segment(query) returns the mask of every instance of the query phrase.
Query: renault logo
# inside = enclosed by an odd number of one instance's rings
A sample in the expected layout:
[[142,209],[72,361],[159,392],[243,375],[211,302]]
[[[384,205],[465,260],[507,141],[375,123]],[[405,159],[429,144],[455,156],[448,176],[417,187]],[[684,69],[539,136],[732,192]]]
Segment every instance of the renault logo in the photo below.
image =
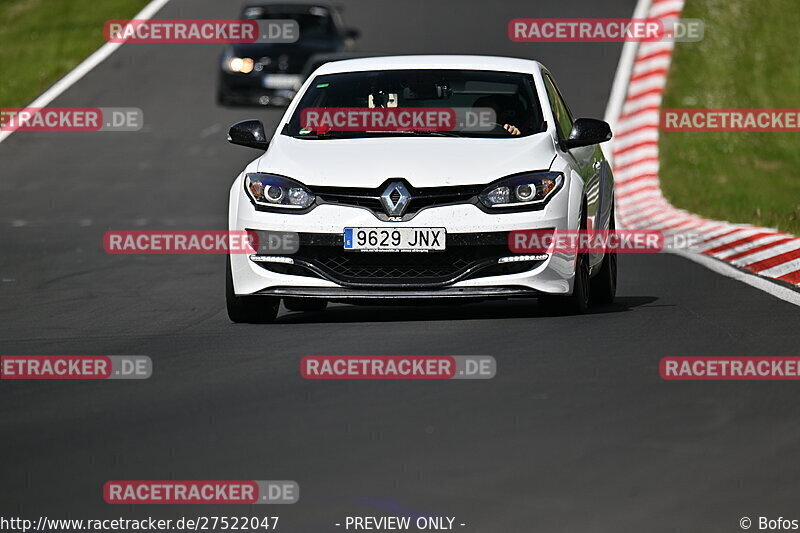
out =
[[402,182],[394,182],[389,184],[380,197],[381,202],[387,215],[395,217],[402,216],[407,209],[410,199],[410,194],[408,190]]

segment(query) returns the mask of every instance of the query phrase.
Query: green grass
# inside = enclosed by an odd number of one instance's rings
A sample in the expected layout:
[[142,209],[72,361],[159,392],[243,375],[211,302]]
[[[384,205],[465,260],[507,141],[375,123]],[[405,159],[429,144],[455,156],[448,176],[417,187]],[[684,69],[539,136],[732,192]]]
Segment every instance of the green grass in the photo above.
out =
[[[698,43],[678,43],[676,47],[664,101],[664,108],[800,108],[800,63],[798,59],[798,32],[800,28],[800,2],[796,0],[688,0],[681,18],[700,18],[706,22],[705,39]],[[800,234],[800,133],[701,133],[661,132],[660,148],[662,187],[667,198],[675,205],[710,218],[775,227],[789,233]]]
[[29,103],[103,44],[103,25],[106,20],[131,18],[147,4],[148,0],[0,0],[0,107],[20,107]]

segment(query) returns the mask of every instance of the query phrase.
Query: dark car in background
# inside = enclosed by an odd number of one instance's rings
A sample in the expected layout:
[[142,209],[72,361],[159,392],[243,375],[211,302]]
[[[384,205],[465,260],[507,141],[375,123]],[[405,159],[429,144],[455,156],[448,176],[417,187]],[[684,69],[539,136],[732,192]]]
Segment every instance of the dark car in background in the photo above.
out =
[[306,63],[301,73],[300,79],[297,85],[298,90],[314,71],[321,66],[327,63],[351,59],[367,58],[380,56],[380,54],[367,53],[361,52],[337,52],[333,53],[326,53],[316,54],[310,57]]
[[220,60],[220,72],[217,93],[217,102],[222,105],[244,104],[286,106],[296,94],[296,88],[305,80],[301,73],[309,59],[316,54],[354,51],[359,33],[356,29],[345,27],[340,11],[330,4],[317,2],[311,3],[266,2],[246,5],[243,9],[240,18],[248,20],[295,20],[299,26],[299,39],[292,43],[255,43],[233,44],[225,48]]

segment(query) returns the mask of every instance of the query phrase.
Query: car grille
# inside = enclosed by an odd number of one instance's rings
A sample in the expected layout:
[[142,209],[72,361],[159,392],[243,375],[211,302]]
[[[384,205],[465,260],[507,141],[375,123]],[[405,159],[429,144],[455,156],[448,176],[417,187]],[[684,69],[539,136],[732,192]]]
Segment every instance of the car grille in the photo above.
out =
[[447,235],[447,250],[434,252],[360,252],[343,250],[342,237],[338,235],[302,234],[300,248],[292,257],[296,264],[259,263],[262,267],[272,271],[287,274],[317,277],[330,280],[345,286],[394,286],[398,287],[427,286],[443,286],[463,279],[519,273],[535,267],[541,261],[529,261],[497,264],[498,258],[510,255],[505,232],[478,234],[461,234]]
[[310,262],[335,278],[348,282],[357,283],[380,281],[384,283],[397,283],[416,282],[431,283],[444,282],[457,276],[466,270],[474,263],[487,259],[486,254],[491,252],[470,247],[456,247],[442,252],[403,252],[399,253],[385,252],[345,252],[341,249],[315,250],[317,257],[309,258]]
[[[408,220],[421,210],[425,208],[471,202],[476,200],[478,194],[484,189],[484,185],[451,186],[443,187],[415,188],[403,180],[392,179],[377,188],[329,187],[311,187],[312,191],[321,203],[325,203],[366,208],[370,210],[381,220],[387,220],[387,216],[380,200],[380,196],[390,182],[403,182],[409,191],[410,199],[403,220]],[[395,189],[389,196],[394,204],[400,199],[400,193]]]

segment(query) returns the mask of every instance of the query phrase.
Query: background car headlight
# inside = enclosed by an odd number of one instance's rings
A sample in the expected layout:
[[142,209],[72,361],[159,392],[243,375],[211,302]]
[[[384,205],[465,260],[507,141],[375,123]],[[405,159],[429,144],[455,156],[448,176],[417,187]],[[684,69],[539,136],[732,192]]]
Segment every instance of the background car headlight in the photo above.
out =
[[509,208],[541,205],[547,202],[563,184],[564,180],[563,174],[559,172],[537,172],[521,174],[503,179],[491,185],[479,195],[479,199],[484,206],[491,208]]
[[289,209],[303,209],[312,205],[316,199],[314,194],[306,187],[299,182],[285,177],[267,174],[251,173],[245,176],[244,183],[245,191],[254,203],[261,206]]
[[236,73],[248,74],[253,71],[254,67],[254,61],[250,58],[246,58],[232,57],[226,61],[226,65],[229,71]]

